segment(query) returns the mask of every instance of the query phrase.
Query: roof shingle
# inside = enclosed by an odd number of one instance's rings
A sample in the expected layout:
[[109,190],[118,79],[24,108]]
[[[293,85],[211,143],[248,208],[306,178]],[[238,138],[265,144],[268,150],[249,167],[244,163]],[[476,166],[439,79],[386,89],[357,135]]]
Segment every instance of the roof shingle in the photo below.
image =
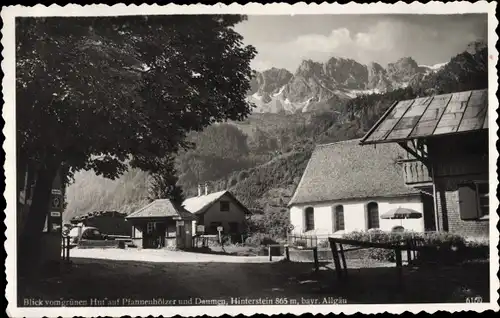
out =
[[405,185],[402,168],[396,162],[397,158],[402,158],[405,152],[396,144],[384,144],[373,146],[359,146],[359,139],[345,141],[317,146],[312,155],[289,205],[302,204],[316,202],[341,200],[374,197],[390,197],[414,194],[419,192]]

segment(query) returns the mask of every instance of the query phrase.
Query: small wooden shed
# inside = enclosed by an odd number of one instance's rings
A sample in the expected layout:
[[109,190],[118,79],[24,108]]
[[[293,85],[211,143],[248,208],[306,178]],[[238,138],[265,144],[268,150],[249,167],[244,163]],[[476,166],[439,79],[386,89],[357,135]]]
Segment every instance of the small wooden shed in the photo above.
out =
[[163,248],[184,249],[192,247],[192,223],[195,219],[195,216],[178,204],[173,203],[170,199],[159,199],[154,201],[137,211],[127,216],[126,220],[132,223],[132,238],[134,242],[138,247],[147,248]]

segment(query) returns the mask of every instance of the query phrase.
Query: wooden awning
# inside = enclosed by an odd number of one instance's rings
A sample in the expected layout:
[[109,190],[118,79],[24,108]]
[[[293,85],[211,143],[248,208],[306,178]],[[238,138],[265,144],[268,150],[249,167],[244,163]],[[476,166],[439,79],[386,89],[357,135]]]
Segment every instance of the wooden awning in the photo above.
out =
[[371,144],[395,142],[400,142],[417,139],[480,130],[488,128],[488,90],[484,89],[439,95],[395,102],[361,140],[360,144]]

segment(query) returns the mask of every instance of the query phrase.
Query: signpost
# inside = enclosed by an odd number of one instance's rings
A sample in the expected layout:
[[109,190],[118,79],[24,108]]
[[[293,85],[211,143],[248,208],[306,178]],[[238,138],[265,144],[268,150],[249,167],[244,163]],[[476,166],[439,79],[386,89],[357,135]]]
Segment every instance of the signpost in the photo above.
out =
[[221,234],[223,230],[223,227],[222,226],[218,226],[217,229],[219,238],[219,242],[222,246],[222,239]]
[[51,194],[50,218],[47,223],[47,232],[62,232],[62,218],[63,202],[62,191],[58,189],[52,189]]

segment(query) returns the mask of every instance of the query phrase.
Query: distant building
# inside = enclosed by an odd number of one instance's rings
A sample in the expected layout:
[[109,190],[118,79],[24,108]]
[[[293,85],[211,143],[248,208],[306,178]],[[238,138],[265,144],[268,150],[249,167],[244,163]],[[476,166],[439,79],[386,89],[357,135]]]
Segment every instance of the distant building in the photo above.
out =
[[490,191],[489,184],[488,94],[488,90],[475,90],[395,102],[362,140],[363,145],[376,144],[378,148],[382,144],[398,145],[406,150],[409,158],[405,164],[405,177],[407,184],[415,188],[424,187],[433,195],[436,213],[434,217],[435,230],[459,233],[469,236],[488,236],[489,232]]
[[[375,147],[364,147],[359,144],[359,139],[351,140],[316,146],[301,179],[289,204],[290,218],[294,234],[319,235],[341,235],[348,232],[375,229],[390,231],[397,226],[402,226],[406,229],[416,231],[425,231],[425,218],[432,217],[432,211],[424,211],[425,194],[405,185],[402,170],[397,160],[405,153],[396,145],[383,145]],[[403,220],[381,219],[380,215],[392,209],[397,207],[409,208],[424,214],[422,218]]]
[[196,215],[197,219],[193,226],[193,233],[196,233],[196,225],[204,225],[204,234],[218,234],[217,228],[222,225],[224,234],[229,234],[237,237],[243,233],[246,229],[246,217],[250,212],[232,193],[226,190],[213,193],[208,193],[208,187],[205,185],[205,194],[202,194],[201,186],[198,187],[198,196],[186,199],[183,203],[183,207],[192,213]]
[[147,248],[192,248],[192,222],[196,217],[180,206],[167,199],[158,199],[126,217],[126,220],[132,224],[132,238],[134,242],[138,247]]
[[90,213],[72,218],[71,221],[72,224],[77,224],[81,223],[85,226],[98,228],[101,232],[108,235],[112,235],[131,236],[132,232],[132,227],[131,223],[126,221],[126,214],[118,211],[96,211]]

